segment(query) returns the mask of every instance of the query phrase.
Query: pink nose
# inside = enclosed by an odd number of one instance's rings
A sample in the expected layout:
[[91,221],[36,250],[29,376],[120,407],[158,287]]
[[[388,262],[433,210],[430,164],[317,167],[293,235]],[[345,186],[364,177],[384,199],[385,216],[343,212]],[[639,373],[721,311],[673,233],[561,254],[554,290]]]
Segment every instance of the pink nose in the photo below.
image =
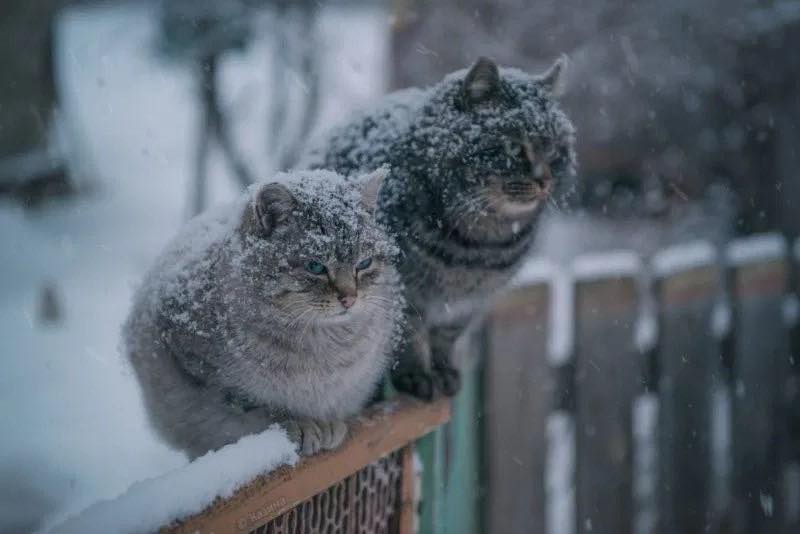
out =
[[348,309],[353,306],[356,300],[356,296],[342,296],[339,300],[344,308]]

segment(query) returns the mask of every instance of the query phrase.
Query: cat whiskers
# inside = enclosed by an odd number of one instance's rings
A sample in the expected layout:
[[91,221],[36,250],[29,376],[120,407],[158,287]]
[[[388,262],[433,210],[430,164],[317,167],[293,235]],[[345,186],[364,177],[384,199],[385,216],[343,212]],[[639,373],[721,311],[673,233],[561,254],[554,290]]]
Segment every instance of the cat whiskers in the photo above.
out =
[[492,199],[487,189],[481,189],[473,192],[468,195],[460,199],[460,204],[458,208],[451,213],[451,231],[444,237],[449,238],[456,229],[468,218],[473,219],[469,227],[470,230],[478,221],[478,216],[484,215],[486,210],[489,206]]
[[[499,199],[495,198],[486,190],[482,190],[473,195],[474,204],[472,204],[469,212],[465,214],[465,217],[469,216],[470,220],[467,226],[465,234],[469,234],[472,230],[481,220],[480,216],[485,215],[489,211],[495,209],[499,203]],[[457,224],[461,224],[460,220]]]
[[[369,302],[374,299],[377,301],[384,302],[388,304],[387,308],[391,308],[394,304],[394,300],[390,299],[390,298],[377,295],[368,295],[364,297],[365,301]],[[410,301],[406,300],[405,305],[415,314],[418,319],[422,319],[422,314],[418,308]],[[389,317],[390,319],[393,317]]]
[[547,195],[546,200],[547,204],[557,213],[562,213],[563,211],[562,207],[558,205],[558,203],[552,194],[548,194],[550,195]]
[[[364,304],[370,307],[371,310],[379,311],[383,316],[385,318],[391,318],[391,308],[394,302],[391,298],[375,295],[370,295],[362,297],[362,299]],[[411,306],[417,314],[418,312],[415,307]]]
[[299,325],[301,321],[314,311],[313,308],[307,308],[299,312],[301,313],[296,314],[293,319],[287,322],[287,328],[293,328]]

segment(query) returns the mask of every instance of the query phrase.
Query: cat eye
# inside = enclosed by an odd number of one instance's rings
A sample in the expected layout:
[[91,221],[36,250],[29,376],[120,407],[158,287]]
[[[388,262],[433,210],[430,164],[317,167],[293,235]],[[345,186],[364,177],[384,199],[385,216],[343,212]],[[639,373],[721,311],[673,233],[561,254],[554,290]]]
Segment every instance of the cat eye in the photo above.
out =
[[373,258],[369,257],[360,261],[356,266],[356,271],[360,271],[368,269],[372,264],[372,259]]
[[321,263],[315,260],[311,260],[307,262],[305,267],[307,271],[315,275],[321,275],[327,273],[327,268]]

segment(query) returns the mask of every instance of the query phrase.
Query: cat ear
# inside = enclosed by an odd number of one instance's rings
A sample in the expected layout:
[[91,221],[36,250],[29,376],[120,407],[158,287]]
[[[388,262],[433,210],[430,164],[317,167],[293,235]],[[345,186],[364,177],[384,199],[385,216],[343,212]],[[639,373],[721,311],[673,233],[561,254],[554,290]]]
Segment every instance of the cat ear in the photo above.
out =
[[466,75],[463,84],[463,96],[465,101],[470,105],[475,105],[487,101],[497,93],[500,88],[500,76],[498,67],[493,61],[485,57],[480,57]]
[[389,167],[384,165],[376,170],[362,177],[361,198],[363,205],[368,212],[374,213],[377,207],[378,199],[381,188],[385,179],[389,173]]
[[569,60],[566,54],[562,54],[543,74],[539,75],[538,79],[539,83],[555,97],[559,97],[563,95],[566,89],[567,73]]
[[283,185],[279,183],[269,183],[260,187],[257,192],[254,201],[254,213],[258,224],[261,229],[266,235],[270,235],[276,228],[285,222],[290,217],[295,205],[295,200],[290,191]]

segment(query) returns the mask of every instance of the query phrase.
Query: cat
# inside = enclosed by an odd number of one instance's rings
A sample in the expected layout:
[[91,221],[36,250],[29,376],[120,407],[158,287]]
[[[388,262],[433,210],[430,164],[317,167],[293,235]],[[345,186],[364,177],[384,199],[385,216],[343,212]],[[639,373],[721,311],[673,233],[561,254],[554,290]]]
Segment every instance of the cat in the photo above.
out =
[[501,69],[488,58],[480,58],[470,69],[452,73],[430,89],[407,89],[387,96],[376,109],[363,113],[329,133],[302,157],[300,167],[327,168],[348,174],[388,164],[391,169],[379,199],[379,219],[399,243],[402,253],[398,267],[406,289],[408,327],[413,334],[398,350],[391,376],[396,389],[429,399],[441,394],[453,396],[460,387],[460,375],[450,359],[453,345],[468,324],[486,308],[488,299],[511,278],[530,248],[540,215],[546,204],[560,202],[574,180],[576,163],[574,127],[555,101],[563,89],[566,60],[563,56],[542,75],[532,76],[515,69]]
[[346,417],[356,414],[367,403],[386,370],[404,310],[403,290],[392,262],[399,249],[375,221],[376,198],[386,170],[382,169],[364,177],[348,180],[332,172],[310,171],[278,175],[274,182],[253,186],[238,202],[194,218],[167,248],[136,292],[132,309],[123,331],[126,351],[140,383],[151,423],[165,440],[194,458],[280,422],[305,456],[340,446],[347,433]]

